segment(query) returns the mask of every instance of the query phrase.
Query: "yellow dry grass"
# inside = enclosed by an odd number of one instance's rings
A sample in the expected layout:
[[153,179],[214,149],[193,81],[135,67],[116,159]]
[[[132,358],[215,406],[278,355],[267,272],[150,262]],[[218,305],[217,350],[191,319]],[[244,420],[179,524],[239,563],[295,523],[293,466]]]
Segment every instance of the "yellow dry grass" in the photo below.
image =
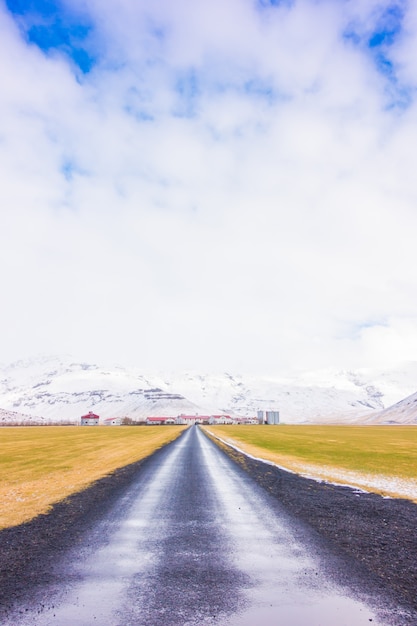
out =
[[206,429],[216,436],[238,447],[253,456],[267,460],[297,473],[333,482],[352,485],[366,490],[396,497],[405,497],[417,502],[417,426],[327,426],[281,425],[279,426],[223,426],[211,427]]
[[0,427],[0,529],[19,524],[49,510],[53,504],[86,487],[97,480],[119,468],[144,458],[156,450],[179,436],[185,427],[180,426],[108,427],[59,427]]

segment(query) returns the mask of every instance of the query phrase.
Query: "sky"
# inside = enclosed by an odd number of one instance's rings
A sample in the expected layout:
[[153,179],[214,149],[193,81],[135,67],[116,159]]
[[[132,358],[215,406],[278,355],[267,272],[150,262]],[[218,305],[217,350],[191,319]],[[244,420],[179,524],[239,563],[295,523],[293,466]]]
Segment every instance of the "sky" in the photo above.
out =
[[0,148],[1,362],[6,363],[33,355],[69,353],[92,362],[112,362],[148,369],[185,369],[262,374],[324,368],[390,367],[417,357],[417,3],[404,0],[71,0],[0,0]]

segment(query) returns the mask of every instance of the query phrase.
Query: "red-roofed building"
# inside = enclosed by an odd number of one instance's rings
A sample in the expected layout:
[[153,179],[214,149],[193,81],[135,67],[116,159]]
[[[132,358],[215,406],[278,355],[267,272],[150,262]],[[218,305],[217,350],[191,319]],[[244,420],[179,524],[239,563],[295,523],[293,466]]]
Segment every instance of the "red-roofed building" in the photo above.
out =
[[197,424],[209,423],[210,416],[206,415],[186,415],[182,414],[177,417],[177,424],[185,425],[190,424],[192,425]]
[[257,424],[258,422],[257,418],[253,417],[243,417],[235,416],[233,417],[227,414],[215,415],[201,415],[197,414],[193,415],[189,415],[181,414],[176,417],[160,416],[151,416],[146,418],[146,424],[151,425],[173,424],[182,425],[209,424],[213,425],[218,424]]
[[214,415],[210,416],[209,422],[211,425],[218,424],[232,424],[234,420],[228,415],[222,414],[224,415]]
[[171,424],[175,424],[176,422],[176,418],[172,417],[164,416],[159,417],[157,416],[146,417],[146,424],[149,425],[156,425]]
[[81,426],[86,426],[99,425],[99,416],[90,411],[89,413],[83,416],[81,416]]
[[111,417],[104,419],[103,425],[121,425],[122,419],[121,417]]

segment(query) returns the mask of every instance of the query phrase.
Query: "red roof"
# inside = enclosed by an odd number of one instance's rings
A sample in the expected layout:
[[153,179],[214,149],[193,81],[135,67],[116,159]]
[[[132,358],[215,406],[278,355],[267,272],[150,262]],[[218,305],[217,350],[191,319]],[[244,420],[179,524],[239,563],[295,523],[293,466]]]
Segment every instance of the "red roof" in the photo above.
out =
[[179,418],[182,419],[209,419],[210,416],[206,415],[180,415]]
[[152,416],[145,419],[153,421],[158,421],[172,419],[176,419],[176,418],[168,416],[162,416],[160,417]]
[[82,416],[81,419],[99,419],[99,416],[95,414],[91,411],[87,414]]

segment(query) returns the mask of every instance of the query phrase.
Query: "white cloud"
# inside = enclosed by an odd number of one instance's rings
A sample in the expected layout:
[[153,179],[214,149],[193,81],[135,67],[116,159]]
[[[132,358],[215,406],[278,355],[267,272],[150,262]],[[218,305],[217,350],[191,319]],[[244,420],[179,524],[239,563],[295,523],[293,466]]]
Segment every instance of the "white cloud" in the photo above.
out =
[[413,358],[417,333],[414,234],[416,230],[414,158],[416,104],[412,100],[406,109],[390,107],[392,89],[413,84],[416,65],[411,54],[417,23],[412,9],[406,13],[403,30],[388,50],[398,69],[397,83],[380,73],[367,47],[342,36],[353,23],[358,33],[371,33],[387,3],[301,1],[262,12],[243,0],[210,3],[174,2],[86,2],[77,5],[96,24],[91,38],[99,59],[90,74],[80,76],[61,52],[47,55],[25,41],[4,9],[0,14],[2,95],[0,99],[1,244],[3,305],[0,315],[4,336],[2,361],[36,352],[71,352],[93,359],[106,358],[145,366],[228,368],[255,371],[303,367],[344,366]]

